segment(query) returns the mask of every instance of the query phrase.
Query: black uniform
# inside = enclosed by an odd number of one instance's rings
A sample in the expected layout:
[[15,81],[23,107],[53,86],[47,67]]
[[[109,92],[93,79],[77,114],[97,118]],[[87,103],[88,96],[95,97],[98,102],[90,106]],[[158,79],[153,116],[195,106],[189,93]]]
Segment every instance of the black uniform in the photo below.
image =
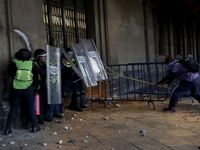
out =
[[63,63],[61,67],[62,85],[62,92],[63,98],[66,98],[71,90],[72,92],[72,94],[70,106],[69,108],[73,110],[82,111],[81,107],[82,108],[85,108],[85,91],[82,80],[80,80],[74,83],[74,81],[75,81],[81,78],[74,72],[74,71],[69,63],[68,61],[69,66],[68,64],[66,67]]
[[[8,134],[12,132],[11,130],[11,126],[14,119],[17,113],[18,107],[19,109],[20,102],[25,103],[27,108],[29,118],[33,129],[32,131],[35,132],[39,131],[40,129],[37,125],[35,116],[34,107],[34,92],[31,84],[28,88],[24,89],[16,89],[12,86],[10,90],[10,94],[9,99],[11,107],[11,108],[8,115],[6,126],[5,134]],[[12,77],[12,83],[16,73],[16,72],[18,69],[15,63],[13,62],[10,63],[8,70]],[[33,63],[32,69],[32,73],[46,74],[46,71],[44,71],[39,68]],[[13,83],[12,84],[13,86]]]

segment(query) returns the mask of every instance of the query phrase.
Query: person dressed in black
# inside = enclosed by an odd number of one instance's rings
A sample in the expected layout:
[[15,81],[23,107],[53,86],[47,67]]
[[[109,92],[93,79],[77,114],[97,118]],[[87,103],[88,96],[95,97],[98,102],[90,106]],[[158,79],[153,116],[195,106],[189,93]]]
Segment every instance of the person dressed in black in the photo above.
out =
[[[61,74],[62,82],[62,96],[63,98],[67,98],[70,93],[70,91],[72,91],[71,102],[69,108],[70,109],[78,111],[82,111],[82,108],[86,108],[85,101],[85,91],[82,80],[79,80],[80,78],[75,72],[72,68],[70,63],[63,57],[62,58]],[[67,50],[69,55],[71,56],[72,62],[76,63],[74,58],[72,58],[73,53],[69,47]]]
[[38,74],[37,73],[45,75],[47,71],[43,71],[34,64],[31,60],[31,55],[32,55],[30,51],[26,49],[20,49],[15,55],[16,59],[13,59],[8,69],[12,77],[12,85],[10,91],[9,97],[10,105],[11,107],[8,115],[7,120],[5,131],[5,134],[8,135],[12,133],[11,126],[14,119],[17,113],[20,103],[21,102],[26,104],[28,116],[29,117],[32,128],[32,132],[38,132],[41,128],[37,125],[36,120],[34,108],[34,92],[32,87],[33,79],[33,75],[34,73]]
[[[46,76],[43,76],[39,74],[34,74],[33,79],[33,84],[34,82],[33,86],[35,95],[37,95],[37,93],[40,97],[40,115],[36,116],[38,117],[38,124],[44,124],[43,113],[43,109],[44,105],[43,104],[43,98],[45,93],[46,95],[46,91],[43,90],[46,90]],[[34,55],[34,59],[35,57],[34,63],[40,68],[45,71],[46,69],[46,51],[42,49],[37,49],[36,51],[35,49]]]
[[[47,121],[51,122],[53,119],[53,117],[57,118],[61,118],[63,117],[59,112],[59,105],[57,104],[48,104],[47,99],[47,91],[46,80],[46,76],[44,76],[36,75],[34,79],[35,84],[36,84],[35,88],[37,93],[39,93],[40,97],[41,114],[42,115],[38,116],[38,123],[43,124],[44,119],[46,121]],[[46,51],[42,49],[36,49],[34,53],[35,60],[35,64],[43,70],[46,70]]]

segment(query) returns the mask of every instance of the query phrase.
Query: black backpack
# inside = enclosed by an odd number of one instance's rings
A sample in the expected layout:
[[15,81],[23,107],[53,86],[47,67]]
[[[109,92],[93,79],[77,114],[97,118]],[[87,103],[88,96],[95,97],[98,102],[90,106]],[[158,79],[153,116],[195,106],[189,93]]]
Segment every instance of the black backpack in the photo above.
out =
[[182,59],[178,61],[180,63],[190,71],[190,72],[195,73],[200,71],[200,65],[196,60],[187,58],[188,59]]

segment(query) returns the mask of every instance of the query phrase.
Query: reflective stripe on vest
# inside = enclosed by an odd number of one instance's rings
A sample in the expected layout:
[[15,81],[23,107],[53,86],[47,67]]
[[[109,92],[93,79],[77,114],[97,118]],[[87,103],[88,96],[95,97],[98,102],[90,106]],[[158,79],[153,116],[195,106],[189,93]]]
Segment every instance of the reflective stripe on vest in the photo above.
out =
[[[67,60],[67,65],[65,66],[70,67],[71,67],[71,65]],[[75,60],[76,59],[72,58],[72,61],[75,62]]]
[[32,68],[33,62],[31,61],[23,61],[15,59],[13,60],[12,60],[16,65],[17,69],[16,74],[13,80],[13,88],[16,89],[25,89],[27,88],[32,84],[33,80]]

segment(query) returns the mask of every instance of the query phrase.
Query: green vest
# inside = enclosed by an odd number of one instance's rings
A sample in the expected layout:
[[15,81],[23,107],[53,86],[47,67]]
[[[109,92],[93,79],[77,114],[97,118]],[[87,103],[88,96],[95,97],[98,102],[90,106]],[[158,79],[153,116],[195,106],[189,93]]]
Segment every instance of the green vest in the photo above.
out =
[[12,60],[16,65],[17,69],[16,74],[13,80],[13,88],[16,89],[25,89],[27,88],[32,84],[33,80],[32,68],[33,66],[32,61],[23,61],[15,59],[13,60]]
[[[71,67],[71,65],[67,60],[67,65],[65,66],[70,67]],[[72,61],[75,62],[75,60],[76,59],[72,58]]]

